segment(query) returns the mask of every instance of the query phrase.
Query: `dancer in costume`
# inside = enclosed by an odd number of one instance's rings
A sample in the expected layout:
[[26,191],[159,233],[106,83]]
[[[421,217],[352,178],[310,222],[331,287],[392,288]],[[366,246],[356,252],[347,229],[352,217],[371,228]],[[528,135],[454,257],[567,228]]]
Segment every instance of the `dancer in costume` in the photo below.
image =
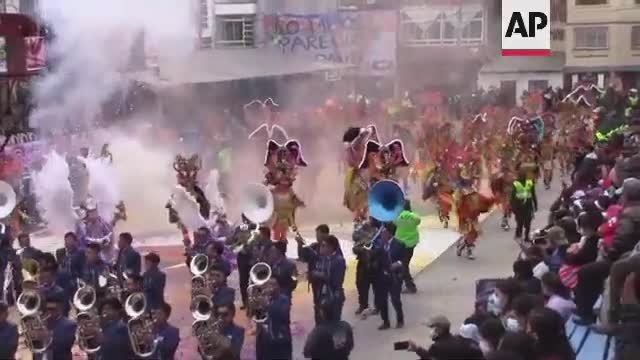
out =
[[479,193],[475,185],[475,181],[471,172],[474,165],[462,157],[459,165],[458,182],[455,196],[455,200],[458,219],[458,231],[462,234],[457,243],[457,255],[462,256],[465,252],[468,259],[474,259],[473,251],[476,245],[476,242],[480,234],[479,221],[480,214],[488,212],[494,202],[493,198],[487,197]]
[[453,197],[454,189],[448,173],[441,157],[441,159],[436,160],[435,165],[432,169],[427,172],[424,184],[422,199],[426,201],[430,198],[434,198],[438,212],[440,222],[443,223],[444,228],[448,228],[453,201]]
[[408,167],[410,164],[405,154],[403,142],[399,139],[395,139],[386,144],[382,144],[376,140],[369,140],[366,145],[365,150],[365,156],[360,164],[359,169],[366,169],[369,177],[369,185],[371,186],[377,182],[383,180],[392,180],[398,182],[398,177],[397,170],[401,167]]
[[499,171],[491,176],[490,186],[494,197],[501,209],[503,214],[500,225],[503,230],[507,231],[510,229],[509,220],[511,216],[511,208],[510,201],[513,184],[515,177],[510,160],[502,158],[500,162],[500,167]]
[[177,155],[173,164],[178,184],[175,190],[166,206],[169,213],[169,222],[177,225],[184,237],[185,242],[190,242],[189,230],[195,231],[199,226],[204,226],[209,218],[211,210],[211,205],[204,192],[199,185],[197,179],[198,173],[202,166],[199,156],[194,154],[190,158],[186,158],[181,155]]
[[76,212],[79,216],[75,231],[83,246],[92,243],[96,243],[100,245],[102,259],[107,263],[111,264],[115,259],[116,252],[114,245],[114,228],[117,222],[121,220],[127,220],[126,211],[123,203],[118,204],[112,220],[107,221],[101,217],[98,211],[98,203],[89,196]]
[[298,167],[306,167],[307,164],[303,157],[300,143],[294,139],[290,139],[286,143],[281,144],[273,140],[268,140],[264,164],[267,171],[264,182],[271,190],[274,200],[274,213],[271,221],[272,229],[272,237],[274,241],[280,241],[286,244],[288,228],[290,228],[297,233],[296,218],[295,220],[296,209],[305,205],[295,193],[292,188],[296,178]]
[[366,128],[361,128],[351,127],[343,134],[343,142],[345,146],[345,161],[347,165],[347,170],[345,176],[343,202],[344,206],[352,212],[354,219],[356,225],[367,220],[368,214],[368,194],[369,184],[368,175],[366,169],[362,169],[361,165],[364,161],[366,156],[366,147],[369,140],[377,140],[377,133],[375,125],[371,125]]

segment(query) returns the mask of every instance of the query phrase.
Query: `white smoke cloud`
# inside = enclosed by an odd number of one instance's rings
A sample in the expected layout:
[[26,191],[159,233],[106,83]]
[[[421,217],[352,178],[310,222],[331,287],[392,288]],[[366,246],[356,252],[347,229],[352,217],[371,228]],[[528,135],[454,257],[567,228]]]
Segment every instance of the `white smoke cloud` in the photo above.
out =
[[[41,0],[40,13],[43,20],[52,30],[55,37],[48,50],[55,61],[51,70],[45,73],[33,86],[34,101],[38,104],[30,119],[32,126],[40,129],[45,134],[66,129],[88,128],[92,134],[65,138],[58,147],[61,154],[70,153],[77,155],[78,147],[89,146],[95,152],[105,143],[110,143],[114,158],[113,167],[106,171],[94,166],[90,167],[93,185],[99,184],[111,200],[102,202],[113,203],[118,196],[126,203],[129,220],[118,224],[118,230],[140,232],[164,231],[175,228],[168,225],[165,204],[175,181],[175,174],[171,165],[175,151],[169,148],[157,149],[144,143],[151,135],[146,131],[134,132],[132,124],[149,123],[157,119],[158,114],[136,114],[126,121],[128,130],[111,128],[106,131],[98,131],[90,125],[101,118],[103,105],[115,94],[129,86],[127,70],[133,53],[141,50],[140,35],[144,31],[144,47],[154,55],[182,57],[193,50],[197,36],[192,0]],[[62,192],[68,197],[68,180],[63,170],[67,168],[63,158],[58,155],[49,159],[46,170],[41,172],[35,187],[42,206],[46,207],[45,217],[49,223],[49,229],[57,234],[73,229],[66,215],[62,218],[53,213],[57,209],[66,214],[67,201],[56,203]],[[106,211],[112,211],[113,204],[103,204]]]
[[192,50],[196,36],[193,8],[190,1],[184,0],[43,0],[41,4],[41,13],[44,21],[52,27],[55,39],[49,49],[53,58],[59,59],[54,68],[35,84],[34,94],[38,105],[31,118],[31,125],[46,130],[56,130],[68,125],[78,127],[92,123],[100,114],[100,106],[115,92],[127,85],[125,73],[133,51],[140,34],[144,30],[145,47],[162,56],[183,54]]

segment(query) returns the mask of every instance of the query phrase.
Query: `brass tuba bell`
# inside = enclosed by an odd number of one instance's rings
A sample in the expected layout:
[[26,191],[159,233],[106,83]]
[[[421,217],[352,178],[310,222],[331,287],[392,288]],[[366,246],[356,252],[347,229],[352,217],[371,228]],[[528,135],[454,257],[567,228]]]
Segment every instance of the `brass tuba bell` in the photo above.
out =
[[129,336],[129,340],[133,351],[138,357],[146,358],[154,354],[158,343],[155,337],[150,343],[149,339],[153,337],[153,320],[149,312],[145,295],[141,292],[137,292],[128,296],[125,302],[125,313],[131,318],[127,323],[127,327]]
[[51,344],[53,339],[45,324],[44,320],[39,314],[40,308],[42,301],[38,291],[34,289],[26,289],[21,293],[16,302],[16,306],[21,315],[20,323],[23,330],[25,346],[34,354],[45,353]]
[[190,262],[189,267],[190,271],[193,276],[202,276],[208,271],[209,265],[209,260],[207,255],[200,253],[193,256]]
[[253,223],[260,224],[265,222],[270,219],[274,211],[274,200],[271,191],[267,186],[255,183],[246,185],[241,194],[240,207],[245,217]]

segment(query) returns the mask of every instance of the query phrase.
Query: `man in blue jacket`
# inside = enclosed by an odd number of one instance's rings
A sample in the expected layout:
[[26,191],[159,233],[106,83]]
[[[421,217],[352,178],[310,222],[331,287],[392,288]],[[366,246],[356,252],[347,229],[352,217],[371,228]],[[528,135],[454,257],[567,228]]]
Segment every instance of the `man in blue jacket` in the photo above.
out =
[[169,304],[162,302],[157,309],[153,311],[154,319],[154,333],[156,336],[156,352],[149,358],[155,360],[173,360],[180,342],[180,338],[179,329],[169,324],[168,320],[173,310]]
[[396,313],[397,324],[396,328],[402,328],[404,325],[404,316],[402,307],[401,296],[402,283],[404,274],[403,269],[403,263],[405,248],[394,236],[396,229],[395,223],[386,223],[383,230],[380,235],[380,241],[375,244],[374,252],[373,256],[377,264],[377,270],[375,279],[376,285],[376,291],[375,298],[383,323],[378,330],[385,330],[390,328],[390,324],[388,310],[389,297]]
[[126,232],[120,234],[118,241],[118,246],[119,250],[116,262],[116,269],[118,277],[121,281],[124,279],[124,275],[141,274],[141,256],[132,246],[133,238],[131,234]]
[[339,252],[339,241],[335,236],[329,235],[321,241],[319,249],[320,257],[319,261],[316,265],[316,269],[310,274],[313,281],[320,285],[316,306],[327,302],[332,308],[332,313],[340,321],[345,298],[343,286],[346,269],[346,262]]
[[164,293],[166,282],[166,274],[159,269],[160,257],[155,253],[150,253],[144,256],[144,263],[145,271],[143,275],[143,287],[147,303],[150,309],[158,309],[164,302]]

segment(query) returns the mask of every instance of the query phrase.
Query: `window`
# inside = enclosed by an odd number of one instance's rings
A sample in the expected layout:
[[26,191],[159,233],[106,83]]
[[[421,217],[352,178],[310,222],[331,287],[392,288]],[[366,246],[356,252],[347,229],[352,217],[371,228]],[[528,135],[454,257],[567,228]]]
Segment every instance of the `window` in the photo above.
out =
[[562,22],[562,23],[566,22],[567,12],[567,4],[566,0],[551,0],[551,21],[554,22]]
[[462,29],[461,42],[467,44],[482,43],[483,37],[483,19],[484,15],[483,11],[478,11],[473,17]]
[[452,6],[443,10],[441,7],[435,11],[406,11],[402,12],[401,29],[402,40],[406,45],[415,46],[468,45],[475,45],[482,44],[484,39],[484,9],[480,6],[467,6],[463,7],[457,6]]
[[200,25],[201,29],[208,29],[209,27],[209,23],[208,4],[208,0],[200,0]]
[[608,46],[608,27],[584,27],[580,28],[574,28],[575,36],[575,49],[606,49]]
[[529,80],[528,83],[528,90],[530,93],[535,92],[539,92],[543,91],[548,88],[548,81],[546,80]]
[[554,29],[552,30],[551,31],[551,39],[554,41],[564,41],[565,33],[564,29]]
[[[608,0],[576,0],[576,5],[606,5],[608,2]],[[639,0],[635,0],[637,1]]]
[[631,31],[631,49],[636,50],[640,50],[640,26],[632,26]]
[[216,38],[215,42],[216,46],[236,46],[249,47],[254,46],[254,24],[255,16],[232,16],[216,16]]

